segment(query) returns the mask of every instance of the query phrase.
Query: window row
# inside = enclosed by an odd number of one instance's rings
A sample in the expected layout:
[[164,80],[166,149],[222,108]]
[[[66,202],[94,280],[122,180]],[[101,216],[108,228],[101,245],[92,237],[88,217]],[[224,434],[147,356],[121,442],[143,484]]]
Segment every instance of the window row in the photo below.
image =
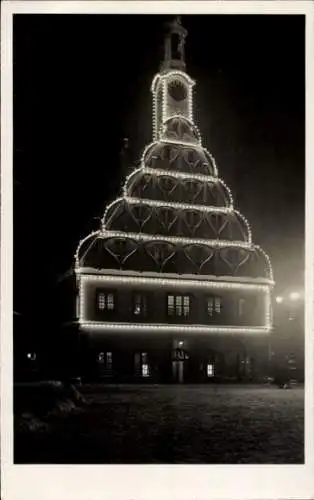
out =
[[[150,377],[150,371],[146,351],[141,353],[136,353],[135,355],[134,362],[136,369],[142,377]],[[113,371],[113,356],[112,352],[100,352],[97,356],[97,362],[101,370],[103,370],[109,374]]]
[[[170,317],[188,317],[191,312],[191,295],[182,294],[167,294],[167,315]],[[132,311],[135,316],[147,316],[148,312],[148,306],[153,307],[153,301],[149,301],[149,294],[137,292],[132,295]],[[114,292],[108,292],[102,291],[97,293],[97,307],[98,311],[105,311],[112,312],[117,308],[116,300],[116,296]],[[209,317],[217,316],[221,314],[223,306],[221,297],[217,296],[207,296],[205,300],[206,308],[206,312]],[[246,312],[246,300],[243,298],[239,298],[237,310],[239,317],[243,317]]]
[[[134,356],[134,366],[135,372],[143,378],[150,377],[151,373],[151,366],[148,359],[148,352],[137,352]],[[113,352],[99,352],[97,355],[97,360],[98,366],[101,372],[111,375],[113,371]],[[210,361],[206,363],[206,373],[207,377],[215,377],[215,367],[214,362]],[[177,356],[173,358],[173,363],[182,363],[184,359],[190,359],[183,356]],[[184,351],[180,351],[175,354],[179,354]]]

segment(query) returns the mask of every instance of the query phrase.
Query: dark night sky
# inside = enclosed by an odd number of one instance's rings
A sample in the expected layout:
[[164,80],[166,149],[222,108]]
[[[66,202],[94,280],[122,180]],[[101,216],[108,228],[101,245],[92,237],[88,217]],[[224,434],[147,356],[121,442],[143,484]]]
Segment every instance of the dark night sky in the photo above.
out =
[[[168,16],[146,15],[17,15],[14,20],[14,274],[15,308],[33,318],[47,317],[47,299],[53,290],[57,275],[70,268],[78,240],[99,225],[95,217],[101,217],[107,203],[119,195],[126,167],[121,165],[120,154],[124,136],[130,138],[129,163],[131,167],[139,160],[142,150],[151,140],[151,103],[150,84],[162,58],[162,26]],[[237,208],[248,218],[253,230],[253,241],[261,245],[271,256],[279,289],[295,285],[302,285],[304,261],[304,200],[305,166],[304,152],[305,116],[304,96],[305,80],[304,16],[250,16],[188,15],[181,18],[189,33],[186,49],[187,73],[198,82],[195,88],[195,119],[200,129],[204,144],[215,157],[220,175],[231,188]]]

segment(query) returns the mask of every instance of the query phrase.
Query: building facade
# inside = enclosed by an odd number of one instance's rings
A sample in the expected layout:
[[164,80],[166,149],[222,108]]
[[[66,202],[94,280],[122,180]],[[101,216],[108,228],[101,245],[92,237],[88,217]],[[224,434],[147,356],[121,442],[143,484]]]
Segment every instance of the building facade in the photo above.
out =
[[177,17],[169,26],[164,43],[164,58],[159,73],[154,77],[151,88],[153,105],[153,142],[146,147],[141,159],[141,165],[126,178],[122,194],[106,208],[99,230],[87,236],[79,243],[75,257],[75,279],[69,287],[76,295],[76,318],[73,336],[81,374],[122,381],[147,380],[158,382],[201,382],[217,380],[259,380],[267,373],[269,354],[269,337],[272,327],[271,299],[273,278],[270,260],[264,251],[252,242],[251,230],[247,220],[233,205],[232,193],[220,177],[213,157],[202,144],[201,135],[193,119],[193,90],[195,82],[186,73],[184,51],[186,31]]

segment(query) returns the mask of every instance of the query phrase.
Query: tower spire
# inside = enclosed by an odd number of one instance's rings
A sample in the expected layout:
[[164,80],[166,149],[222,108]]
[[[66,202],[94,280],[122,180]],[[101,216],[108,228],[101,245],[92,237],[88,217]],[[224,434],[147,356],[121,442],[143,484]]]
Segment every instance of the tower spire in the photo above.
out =
[[184,71],[186,67],[185,60],[185,55],[184,51],[185,39],[187,35],[187,31],[183,26],[181,22],[181,16],[177,15],[171,22],[166,25],[166,32],[164,42],[164,59],[161,66],[161,71],[166,71],[172,69],[178,69]]

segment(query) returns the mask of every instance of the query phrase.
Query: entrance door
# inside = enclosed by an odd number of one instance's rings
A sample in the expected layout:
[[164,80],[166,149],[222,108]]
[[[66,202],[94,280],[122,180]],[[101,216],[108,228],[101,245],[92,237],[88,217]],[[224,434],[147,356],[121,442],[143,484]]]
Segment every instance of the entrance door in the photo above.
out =
[[173,378],[174,382],[179,383],[183,383],[184,381],[184,361],[182,360],[178,361],[174,361],[172,362],[172,366]]

